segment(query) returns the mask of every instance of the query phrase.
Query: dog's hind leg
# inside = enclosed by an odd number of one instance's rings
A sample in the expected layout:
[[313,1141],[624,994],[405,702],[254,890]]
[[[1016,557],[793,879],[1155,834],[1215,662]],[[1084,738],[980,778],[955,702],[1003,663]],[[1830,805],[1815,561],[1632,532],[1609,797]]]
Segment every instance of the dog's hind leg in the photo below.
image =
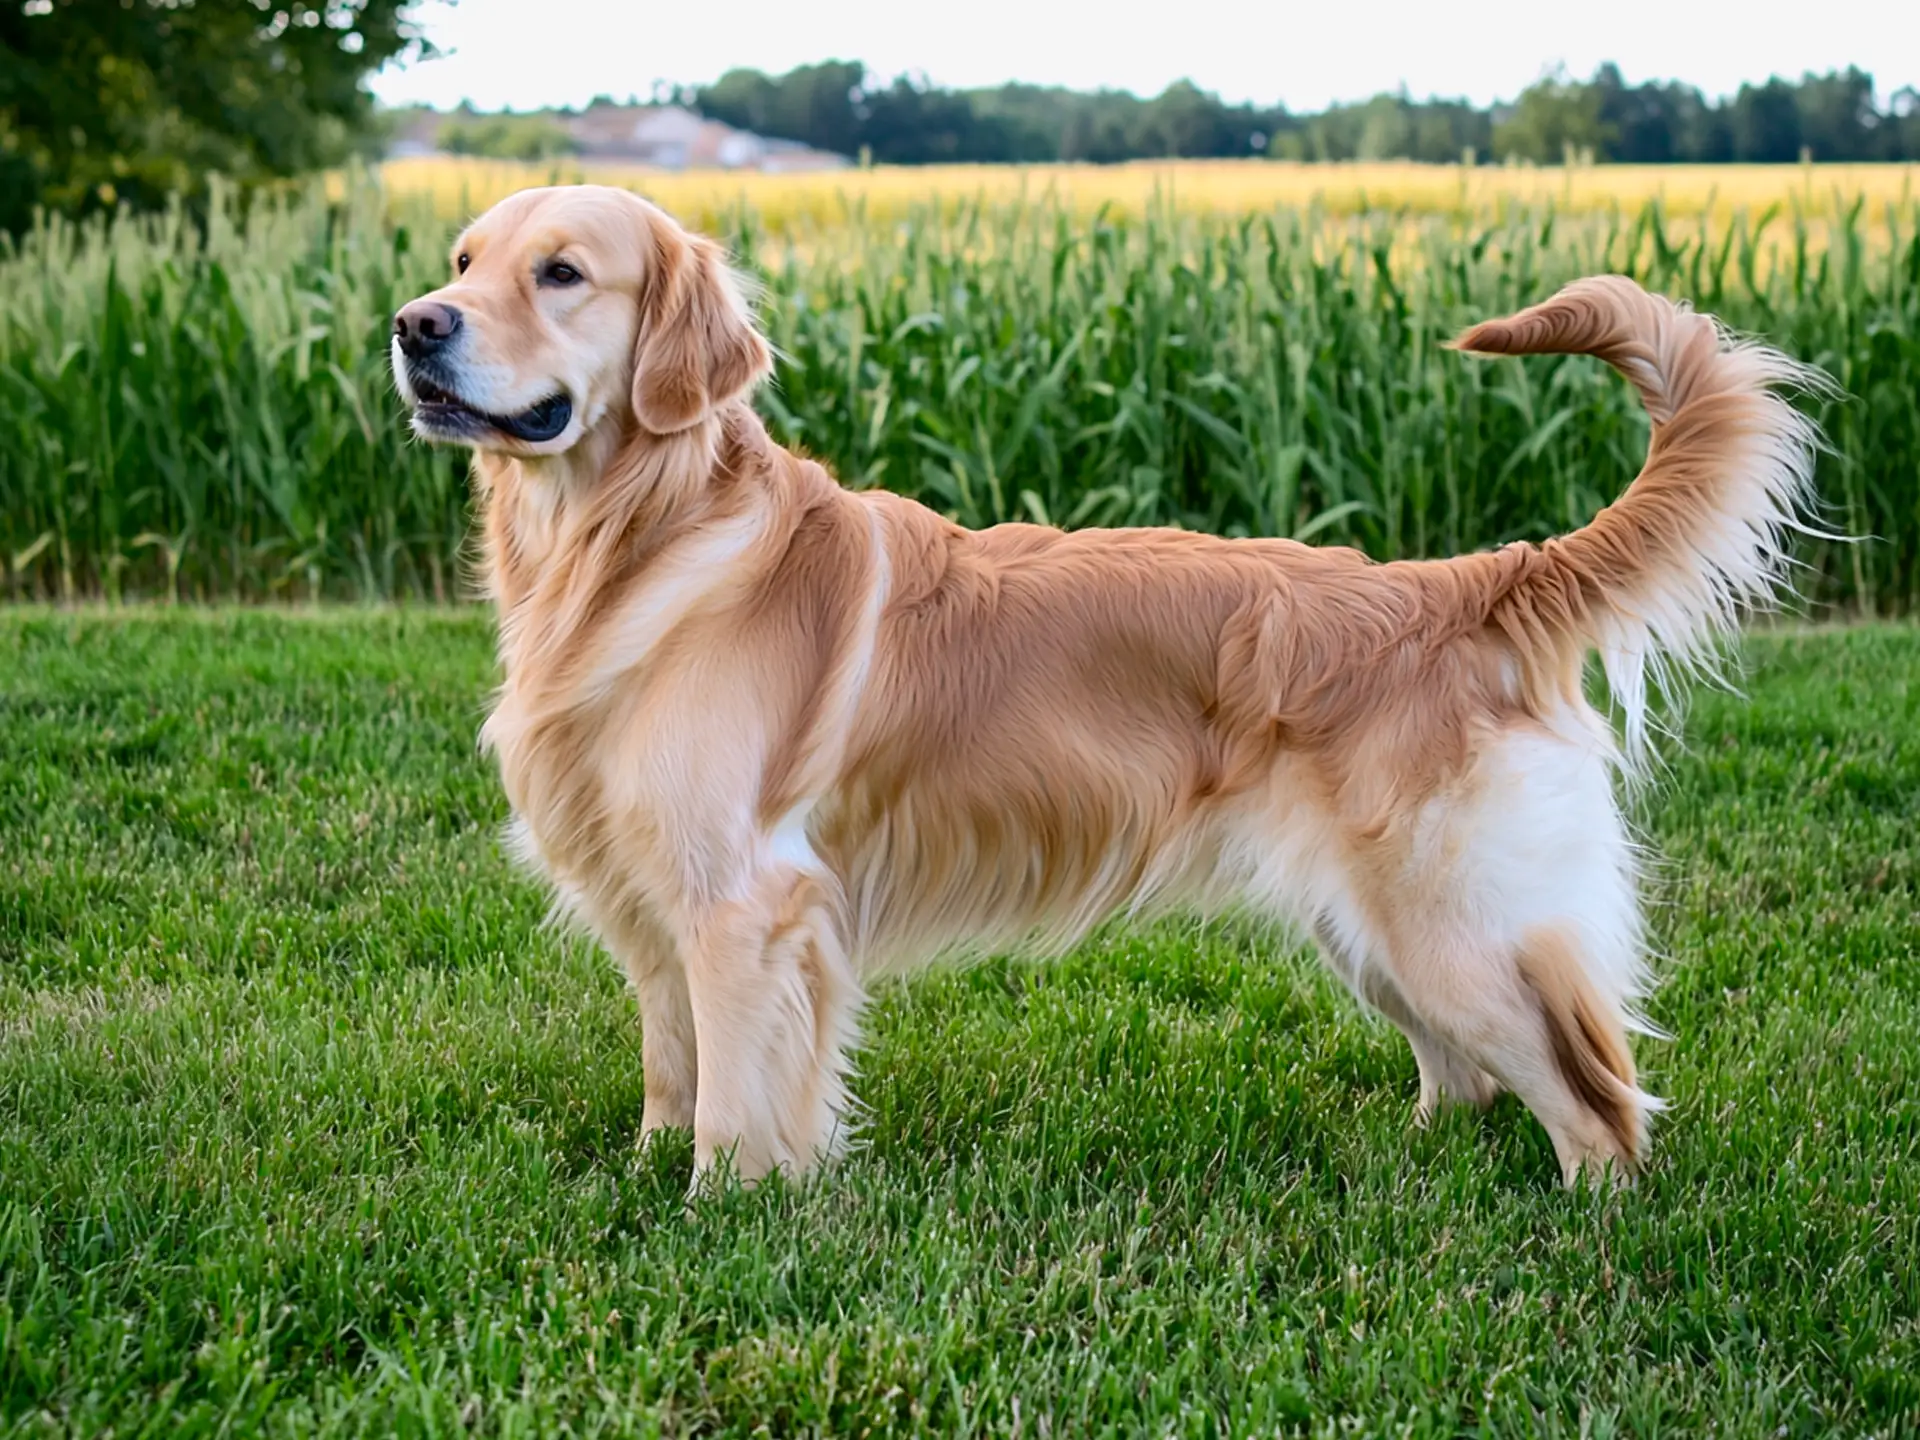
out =
[[740,1180],[754,1181],[779,1168],[800,1175],[843,1145],[850,1119],[846,1077],[863,995],[846,953],[829,881],[784,867],[759,877],[743,899],[718,906],[693,926],[685,977],[697,1044],[698,1084],[693,1117],[696,1183],[717,1166],[728,1165]]
[[1636,1170],[1644,1154],[1648,1113],[1655,1104],[1638,1089],[1622,1016],[1603,999],[1586,974],[1576,945],[1563,931],[1535,931],[1517,948],[1487,945],[1463,936],[1432,936],[1414,953],[1393,958],[1394,983],[1437,1037],[1516,1093],[1547,1129],[1569,1185],[1585,1170],[1597,1173],[1612,1169],[1623,1180]]
[[1383,852],[1356,877],[1377,919],[1387,977],[1420,1022],[1449,1049],[1515,1092],[1547,1128],[1569,1183],[1583,1170],[1633,1172],[1644,1154],[1648,1115],[1658,1104],[1639,1089],[1627,1035],[1630,1004],[1639,987],[1641,933],[1632,854],[1599,756],[1553,736],[1531,732],[1498,739],[1459,793],[1430,802],[1391,855]]
[[1452,1102],[1483,1108],[1500,1094],[1499,1082],[1449,1046],[1423,1022],[1382,967],[1368,962],[1323,919],[1313,927],[1325,963],[1364,1004],[1385,1018],[1402,1033],[1414,1054],[1421,1083],[1415,1118],[1425,1125],[1442,1104]]
[[1362,998],[1401,1031],[1413,1051],[1421,1080],[1415,1118],[1424,1126],[1444,1103],[1455,1103],[1482,1109],[1491,1104],[1503,1088],[1496,1079],[1445,1042],[1420,1019],[1390,979],[1376,969],[1363,974]]

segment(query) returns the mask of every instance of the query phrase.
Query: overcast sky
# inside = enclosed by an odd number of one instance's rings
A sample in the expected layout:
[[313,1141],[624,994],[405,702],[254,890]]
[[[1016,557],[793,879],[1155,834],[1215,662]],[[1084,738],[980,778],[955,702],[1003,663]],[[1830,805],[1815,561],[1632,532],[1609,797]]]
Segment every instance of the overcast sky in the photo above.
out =
[[463,0],[426,0],[420,15],[445,58],[382,73],[373,87],[386,102],[526,108],[586,102],[596,94],[647,95],[656,79],[701,83],[739,65],[775,72],[825,58],[860,59],[884,77],[915,70],[948,87],[988,86],[1011,80],[1152,94],[1184,76],[1232,101],[1282,102],[1298,112],[1405,86],[1416,96],[1463,96],[1479,104],[1510,97],[1557,62],[1583,77],[1608,58],[1619,63],[1629,81],[1682,78],[1717,96],[1747,81],[1856,64],[1874,73],[1881,96],[1920,82],[1920,4],[1913,0],[1749,0],[1749,4],[1692,0],[1475,0],[1451,5],[1441,0],[1109,0],[1095,5],[1016,0]]

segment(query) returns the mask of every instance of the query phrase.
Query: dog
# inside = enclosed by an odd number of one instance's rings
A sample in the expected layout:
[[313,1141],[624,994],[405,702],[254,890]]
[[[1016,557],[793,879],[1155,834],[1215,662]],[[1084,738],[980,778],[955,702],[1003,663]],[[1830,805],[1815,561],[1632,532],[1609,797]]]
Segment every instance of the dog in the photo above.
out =
[[[1068,532],[1024,523],[972,531],[894,493],[844,490],[824,468],[775,444],[749,402],[773,358],[722,250],[626,190],[582,186],[527,190],[498,203],[457,239],[451,282],[399,310],[391,339],[394,376],[418,438],[471,447],[485,584],[497,609],[503,681],[481,736],[499,764],[518,847],[630,976],[642,1019],[642,1143],[664,1127],[692,1127],[696,1176],[803,1174],[842,1148],[850,1130],[849,1064],[867,982],[961,952],[1061,950],[1116,913],[1254,911],[1312,934],[1340,979],[1405,1035],[1419,1067],[1419,1112],[1514,1092],[1549,1132],[1564,1178],[1631,1175],[1644,1160],[1655,1099],[1639,1087],[1630,1041],[1649,982],[1637,855],[1617,794],[1645,763],[1651,687],[1710,666],[1743,612],[1777,598],[1811,495],[1818,431],[1781,394],[1821,376],[1621,277],[1586,278],[1519,314],[1473,326],[1454,345],[1478,355],[1590,353],[1625,375],[1652,418],[1647,461],[1620,499],[1574,534],[1441,560],[1374,563],[1355,551],[1149,528]],[[1583,697],[1583,668],[1599,652],[1624,735]]]

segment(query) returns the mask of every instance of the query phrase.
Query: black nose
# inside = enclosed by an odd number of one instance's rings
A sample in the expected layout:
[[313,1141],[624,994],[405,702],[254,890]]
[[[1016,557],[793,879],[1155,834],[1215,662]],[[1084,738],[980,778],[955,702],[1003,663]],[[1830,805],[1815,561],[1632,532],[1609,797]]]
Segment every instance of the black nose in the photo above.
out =
[[403,307],[394,319],[394,332],[404,354],[413,359],[422,358],[446,345],[461,330],[462,314],[452,306],[429,300],[416,300]]

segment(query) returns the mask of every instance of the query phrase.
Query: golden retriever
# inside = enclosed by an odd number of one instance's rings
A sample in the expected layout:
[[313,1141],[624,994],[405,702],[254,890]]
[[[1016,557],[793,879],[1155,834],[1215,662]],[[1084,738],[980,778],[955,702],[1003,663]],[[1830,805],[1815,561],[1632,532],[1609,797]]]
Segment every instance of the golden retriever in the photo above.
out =
[[[587,186],[528,190],[499,203],[458,238],[452,282],[398,312],[393,367],[418,437],[470,446],[505,679],[482,736],[498,759],[520,847],[629,973],[643,1017],[643,1136],[691,1125],[697,1172],[806,1172],[848,1135],[848,1067],[867,980],[960,951],[1062,948],[1114,913],[1236,908],[1297,923],[1353,992],[1403,1031],[1419,1064],[1421,1109],[1514,1091],[1549,1131],[1565,1176],[1639,1164],[1655,1100],[1639,1088],[1628,1038],[1646,982],[1635,851],[1615,793],[1646,739],[1649,678],[1711,661],[1718,637],[1780,586],[1819,437],[1775,390],[1818,375],[1620,277],[1592,278],[1456,342],[1470,353],[1592,353],[1636,386],[1654,425],[1646,465],[1621,498],[1575,534],[1448,560],[1375,564],[1354,551],[1154,529],[1064,531],[1017,523],[972,532],[896,494],[844,490],[825,469],[776,445],[749,404],[772,359],[721,251],[632,193]],[[1626,745],[1582,696],[1583,663],[1597,649],[1626,723]]]

